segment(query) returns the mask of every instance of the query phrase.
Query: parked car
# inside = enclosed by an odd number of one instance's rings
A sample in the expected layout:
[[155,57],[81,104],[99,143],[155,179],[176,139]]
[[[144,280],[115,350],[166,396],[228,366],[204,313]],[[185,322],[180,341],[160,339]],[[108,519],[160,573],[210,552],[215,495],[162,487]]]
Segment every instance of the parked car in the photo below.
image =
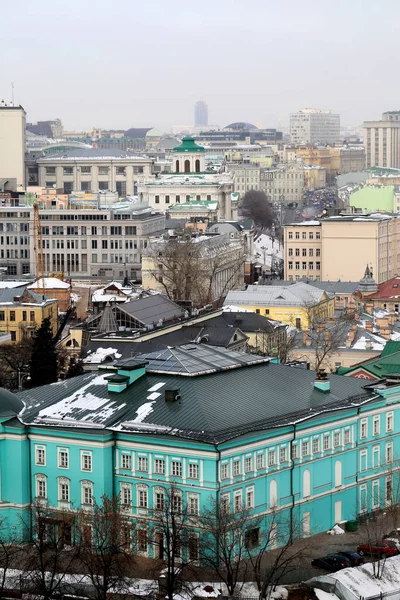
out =
[[390,540],[385,540],[375,543],[370,543],[362,544],[358,547],[357,551],[360,556],[369,555],[381,558],[386,558],[392,556],[398,555],[399,551],[395,542]]
[[337,553],[332,553],[323,557],[314,559],[311,561],[311,565],[316,568],[323,569],[327,571],[334,572],[344,568],[350,567],[352,566],[351,562],[348,558],[341,554]]
[[346,557],[351,562],[351,566],[355,567],[360,565],[364,563],[364,559],[357,553],[353,551],[341,551],[339,554]]

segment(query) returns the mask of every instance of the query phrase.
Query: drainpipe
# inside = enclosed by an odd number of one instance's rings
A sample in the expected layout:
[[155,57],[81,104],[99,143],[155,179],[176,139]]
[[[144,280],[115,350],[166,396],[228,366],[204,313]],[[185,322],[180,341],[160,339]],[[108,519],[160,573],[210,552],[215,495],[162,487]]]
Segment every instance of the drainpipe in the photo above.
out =
[[290,517],[289,521],[290,525],[290,542],[293,543],[293,515],[295,502],[294,493],[294,480],[293,482],[294,474],[294,470],[295,466],[293,457],[292,453],[293,443],[296,438],[296,426],[297,425],[293,424],[293,436],[291,440],[290,447],[291,457],[290,480],[290,494],[291,500],[290,513]]
[[30,506],[29,527],[29,531],[30,541],[32,541],[33,537],[32,509],[31,511],[33,495],[33,486],[32,473],[31,450],[31,439],[29,433],[29,428],[28,431],[25,425],[28,444],[28,460],[29,490],[29,502]]

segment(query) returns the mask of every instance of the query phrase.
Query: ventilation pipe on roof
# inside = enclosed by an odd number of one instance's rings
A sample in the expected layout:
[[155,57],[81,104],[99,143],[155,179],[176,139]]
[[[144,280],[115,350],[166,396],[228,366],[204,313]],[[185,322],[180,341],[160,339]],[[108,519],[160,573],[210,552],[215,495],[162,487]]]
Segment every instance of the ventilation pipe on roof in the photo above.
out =
[[314,382],[314,388],[320,391],[325,392],[330,392],[330,381],[327,374],[324,369],[319,369],[317,372],[316,378]]

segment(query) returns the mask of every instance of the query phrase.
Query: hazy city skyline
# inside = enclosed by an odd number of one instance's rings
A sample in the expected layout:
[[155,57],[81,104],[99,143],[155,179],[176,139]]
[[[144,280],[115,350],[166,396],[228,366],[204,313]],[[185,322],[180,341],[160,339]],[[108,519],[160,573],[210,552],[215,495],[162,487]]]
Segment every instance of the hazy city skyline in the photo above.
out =
[[[397,37],[378,27],[382,17],[382,5],[360,0],[349,3],[342,0],[330,5],[308,0],[299,4],[291,0],[256,0],[251,4],[226,0],[215,2],[204,0],[200,6],[177,0],[172,6],[156,0],[150,4],[136,1],[116,0],[111,4],[102,0],[63,4],[40,0],[33,4],[25,0],[7,1],[7,26],[4,30],[0,67],[2,74],[0,99],[11,101],[11,81],[15,86],[15,102],[24,105],[29,122],[60,117],[68,130],[96,127],[126,129],[132,126],[153,126],[168,131],[172,125],[193,125],[193,105],[200,98],[209,105],[209,124],[224,126],[231,122],[241,120],[269,127],[288,126],[290,113],[305,107],[328,109],[341,114],[341,124],[357,126],[367,119],[379,119],[382,112],[398,108],[400,84],[392,75],[393,67],[388,57],[396,56]],[[385,0],[383,4],[393,23],[400,15],[400,5],[393,0]],[[384,90],[386,94],[375,94],[376,89]]]

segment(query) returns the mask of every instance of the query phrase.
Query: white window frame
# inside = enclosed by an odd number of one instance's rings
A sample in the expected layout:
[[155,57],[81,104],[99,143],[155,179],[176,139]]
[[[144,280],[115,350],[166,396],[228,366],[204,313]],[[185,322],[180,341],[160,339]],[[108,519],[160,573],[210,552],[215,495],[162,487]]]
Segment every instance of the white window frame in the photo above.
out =
[[[42,445],[35,445],[35,465],[40,466],[46,466],[46,461],[47,457],[46,446]],[[39,452],[43,453],[43,462],[39,462]]]
[[[94,487],[92,482],[88,480],[85,480],[81,482],[81,501],[82,505],[87,506],[93,506],[94,502],[94,495],[93,491]],[[88,498],[91,501],[87,501]]]
[[188,470],[188,478],[193,479],[198,479],[199,477],[199,465],[196,463],[189,463]]
[[140,485],[137,485],[137,505],[139,509],[143,510],[147,510],[149,506],[149,493],[148,486],[142,484],[138,484]]
[[344,431],[344,445],[352,444],[350,443],[352,442],[351,435],[351,430],[350,428],[346,428]]
[[234,460],[233,463],[232,469],[233,473],[233,477],[236,477],[240,475],[240,460]]
[[372,467],[374,468],[378,468],[380,465],[380,446],[374,446],[372,449]]
[[279,452],[279,460],[280,464],[288,462],[287,461],[287,448],[285,447],[280,447]]
[[254,508],[254,487],[248,487],[245,492],[246,508],[247,509]]
[[326,451],[331,449],[331,435],[329,434],[324,434],[323,439],[323,450]]
[[[368,456],[366,448],[365,450],[360,450],[360,466],[359,470],[360,472],[364,472],[368,470]],[[362,468],[363,464],[363,459],[365,456],[365,469]]]
[[303,440],[302,443],[301,447],[302,449],[302,458],[309,456],[310,452],[309,451],[309,441],[307,440]]
[[164,510],[165,504],[165,491],[163,488],[155,487],[153,491],[153,495],[154,509],[159,511]]
[[366,439],[368,436],[368,419],[366,418],[360,420],[360,439]]
[[173,477],[182,477],[182,462],[180,461],[173,461],[175,460],[171,461],[171,473]]
[[[360,514],[365,514],[368,510],[368,503],[367,490],[367,486],[366,484],[362,484],[359,489],[360,489],[360,499],[359,497],[360,502],[359,511],[360,509]],[[362,504],[363,492],[365,492],[365,498],[366,502],[364,508]]]
[[[69,463],[70,465],[69,456],[69,449],[64,447],[58,447],[58,468],[63,469],[69,469]],[[62,455],[66,456],[66,465],[62,465]]]
[[[35,483],[36,497],[39,499],[47,499],[47,476],[43,474],[36,474],[35,477]],[[39,493],[43,491],[45,492],[43,493]]]
[[341,444],[341,432],[339,431],[335,431],[333,435],[333,447],[335,448],[339,448]]
[[[379,480],[375,480],[373,481],[372,482],[372,496],[371,501],[372,505],[372,509],[376,509],[379,508],[380,504],[380,491]],[[375,489],[377,489],[377,502],[375,502]]]
[[[58,480],[58,499],[59,503],[66,503],[64,504],[70,503],[70,480],[67,478],[63,477],[59,477]],[[63,498],[63,486],[65,486],[68,491],[67,495],[68,497],[67,498]]]
[[188,495],[187,504],[188,514],[194,516],[198,516],[200,512],[200,498],[199,494],[195,494],[189,493]]
[[[92,472],[93,470],[93,464],[92,451],[85,450],[81,450],[80,454],[81,456],[81,471],[88,472]],[[86,468],[85,466],[85,462],[88,458],[90,464],[90,468]]]
[[394,413],[393,411],[386,413],[386,432],[393,432],[394,428]]
[[132,504],[132,484],[130,483],[121,483],[120,486],[120,498],[121,506],[125,508],[131,508]]
[[242,492],[241,490],[239,491],[235,491],[234,494],[234,512],[240,512],[242,509],[243,504],[242,501]]
[[229,493],[225,493],[221,495],[221,510],[223,514],[229,514],[230,510],[230,495]]
[[148,472],[148,457],[143,457],[139,456],[138,459],[138,471],[141,472]]
[[164,475],[165,473],[165,459],[156,458],[155,460],[154,458],[154,473],[157,474]]
[[229,478],[229,467],[228,463],[224,463],[222,464],[221,465],[221,480],[224,480]]
[[257,470],[265,468],[265,454],[263,453],[261,453],[256,455],[256,464]]
[[386,464],[391,464],[393,461],[393,442],[389,442],[386,444],[385,451],[385,460]]
[[[385,477],[385,502],[387,506],[391,506],[393,499],[393,480],[391,475]],[[390,497],[388,500],[388,484],[390,484]]]
[[268,451],[268,467],[271,467],[276,465],[276,453],[275,449],[271,449],[269,450]]
[[373,417],[373,436],[379,435],[380,433],[380,415],[377,415]]
[[251,456],[249,457],[245,457],[245,468],[244,466],[245,473],[249,473],[252,472],[252,458]]
[[132,457],[130,453],[126,452],[122,452],[120,456],[121,456],[120,461],[121,466],[120,468],[124,470],[131,470],[132,468]]
[[318,437],[314,438],[313,437],[312,445],[312,449],[313,453],[319,453],[320,451],[320,438]]

